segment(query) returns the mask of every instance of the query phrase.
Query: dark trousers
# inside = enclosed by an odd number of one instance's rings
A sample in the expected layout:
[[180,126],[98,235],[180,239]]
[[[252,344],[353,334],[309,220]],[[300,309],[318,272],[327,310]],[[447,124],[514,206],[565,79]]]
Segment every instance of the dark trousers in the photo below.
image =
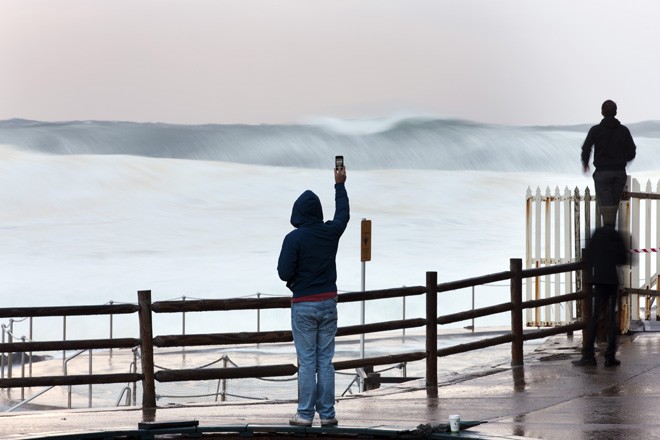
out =
[[596,192],[596,198],[599,205],[604,224],[614,225],[616,221],[616,217],[619,204],[627,180],[627,176],[625,170],[596,170],[593,174],[594,183]]
[[592,318],[589,327],[588,340],[583,352],[583,357],[594,357],[594,347],[596,339],[600,311],[604,302],[606,308],[607,346],[605,357],[612,359],[615,357],[617,346],[617,319],[616,308],[618,300],[618,286],[614,285],[594,285],[594,304]]
[[626,170],[596,170],[593,174],[594,184],[598,203],[602,206],[614,206],[618,207],[627,179]]

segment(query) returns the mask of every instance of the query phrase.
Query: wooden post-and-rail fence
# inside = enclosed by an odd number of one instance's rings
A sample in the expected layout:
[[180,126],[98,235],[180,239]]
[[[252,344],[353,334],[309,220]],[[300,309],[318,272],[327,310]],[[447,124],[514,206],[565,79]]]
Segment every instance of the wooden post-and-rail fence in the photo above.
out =
[[[384,356],[334,361],[335,370],[345,370],[426,360],[426,391],[428,397],[438,397],[437,358],[507,343],[511,343],[511,365],[516,366],[523,365],[523,345],[525,341],[588,328],[591,292],[589,283],[584,283],[581,291],[548,298],[523,301],[523,280],[554,274],[581,272],[583,277],[587,277],[582,262],[577,262],[522,270],[522,259],[511,259],[508,271],[445,283],[437,283],[437,272],[426,272],[426,285],[419,286],[344,293],[339,296],[338,302],[353,302],[421,295],[426,295],[426,317],[372,323],[338,328],[337,337],[412,328],[426,328],[426,350],[422,352],[405,352]],[[111,304],[92,306],[0,308],[0,318],[128,314],[137,313],[139,318],[139,338],[15,342],[11,340],[0,344],[0,354],[86,349],[138,348],[141,352],[141,372],[121,374],[102,374],[26,377],[4,377],[0,379],[0,388],[120,383],[142,381],[142,408],[156,408],[156,383],[184,381],[215,380],[245,378],[294,376],[298,366],[290,364],[221,368],[163,370],[157,371],[154,362],[154,348],[279,343],[293,341],[291,330],[203,334],[153,335],[152,320],[154,314],[169,313],[290,308],[290,299],[286,297],[267,298],[213,299],[151,302],[151,291],[138,291],[138,305],[124,304]],[[511,331],[502,335],[439,349],[437,341],[437,326],[498,314],[509,313],[511,318]],[[505,280],[510,281],[510,301],[472,310],[438,316],[438,295],[457,290]],[[523,310],[559,303],[572,303],[577,301],[582,311],[582,320],[550,328],[523,332]]]

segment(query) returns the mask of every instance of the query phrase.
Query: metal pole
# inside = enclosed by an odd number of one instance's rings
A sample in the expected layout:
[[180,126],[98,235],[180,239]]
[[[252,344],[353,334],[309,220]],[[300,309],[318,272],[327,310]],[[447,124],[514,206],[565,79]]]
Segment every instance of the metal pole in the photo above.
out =
[[[137,405],[137,382],[133,382],[132,403],[133,407]],[[137,352],[138,350],[135,346],[132,351],[133,353],[133,366],[132,364],[133,371],[131,372],[136,373],[137,371]]]
[[[92,395],[93,391],[92,388],[92,384],[88,384],[88,407],[91,408],[92,406]],[[92,349],[89,349],[89,374],[91,377],[93,368],[92,355]]]
[[[406,298],[404,295],[402,298],[402,318],[405,322],[406,316]],[[405,326],[402,330],[402,335],[405,336],[406,334],[406,330]]]
[[[260,332],[260,308],[257,308],[257,332]],[[257,292],[257,299],[260,299],[261,293]]]
[[[7,376],[8,378],[12,378],[13,355],[13,354],[10,350],[7,354],[8,365],[7,366],[8,372]],[[13,324],[14,320],[10,319],[9,329],[8,336],[8,342],[9,344],[13,343]],[[8,388],[8,394],[11,390],[11,388]]]
[[[21,352],[21,378],[25,378],[25,352]],[[21,400],[25,400],[25,388],[21,386]],[[21,336],[21,340],[24,344],[26,339],[25,337],[26,336]]]
[[[363,217],[361,224],[361,288],[362,292],[366,292],[366,261],[370,261],[371,257],[371,221]],[[365,333],[363,332],[360,337],[360,355],[363,360],[365,357]],[[365,308],[365,300],[362,300],[361,305],[361,325],[364,326],[366,321],[365,316],[366,315]],[[360,379],[359,384],[360,392],[364,391],[364,381]]]
[[[70,409],[72,408],[72,385],[68,385],[68,391],[67,408]],[[67,361],[65,358],[63,368],[64,376],[68,376],[68,369],[67,371],[68,365]],[[78,355],[74,355],[72,358],[76,357]]]
[[[184,335],[185,337],[186,331],[186,311],[182,312],[182,335]],[[186,349],[185,344],[182,348],[182,358],[186,360]],[[186,300],[186,295],[182,296],[182,301]]]
[[[112,339],[113,339],[113,314],[110,314],[109,317],[110,323],[109,321],[110,326],[109,333],[109,338]],[[110,354],[110,358],[112,358],[113,350],[111,347],[109,353]],[[111,299],[109,303],[111,306],[113,303],[113,301]]]
[[[221,390],[221,394],[220,394],[222,402],[226,401],[227,384],[227,380],[222,378],[219,382],[218,386]],[[225,354],[222,359],[223,359],[223,368],[227,368],[228,362],[228,358]],[[216,395],[216,401],[217,403],[219,390],[217,390]]]
[[[361,290],[363,293],[366,289],[366,284],[365,280],[366,276],[366,263],[362,261],[361,266]],[[363,332],[360,336],[360,356],[363,360],[365,357],[365,335]],[[361,325],[365,326],[365,302],[364,299],[361,303]],[[359,382],[359,388],[360,392],[364,392],[364,380],[360,379]]]
[[[29,340],[33,342],[33,317],[29,317]],[[31,350],[29,353],[29,377],[32,377],[32,357],[33,352]]]
[[[63,341],[66,341],[67,325],[67,318],[66,316],[67,315],[63,316]],[[66,350],[63,350],[63,364],[66,364]]]
[[[366,262],[362,262],[361,275],[361,290],[363,293],[366,289],[365,284]],[[365,333],[362,333],[360,337],[360,352],[361,358],[365,358]],[[361,325],[365,325],[365,302],[364,299],[361,303],[361,319],[360,321]]]
[[[475,286],[472,286],[472,310],[474,313],[475,307]],[[472,321],[471,328],[473,334],[475,331],[475,318],[473,317],[471,321]]]
[[[182,312],[182,335],[186,335],[186,311]],[[184,301],[186,300],[186,296],[182,296],[182,300]],[[185,347],[184,348],[185,350]]]
[[[1,353],[0,354],[0,378],[4,379],[5,373],[4,375],[5,365],[5,353],[3,352]],[[5,341],[5,337],[6,325],[2,323],[2,344],[4,345]]]

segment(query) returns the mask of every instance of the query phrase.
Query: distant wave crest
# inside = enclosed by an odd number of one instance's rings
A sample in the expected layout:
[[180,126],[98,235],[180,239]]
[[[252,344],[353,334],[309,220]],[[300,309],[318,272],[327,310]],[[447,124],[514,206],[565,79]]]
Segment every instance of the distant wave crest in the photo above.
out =
[[[107,155],[115,154],[231,162],[272,166],[289,166],[307,168],[327,168],[332,166],[334,154],[343,154],[350,169],[417,169],[462,170],[575,172],[580,170],[580,148],[589,126],[518,127],[483,124],[469,121],[423,118],[348,121],[321,119],[298,125],[179,125],[171,124],[93,121],[43,122],[18,119],[0,121],[0,143],[51,154],[84,154]],[[629,125],[638,145],[638,157],[632,165],[637,170],[660,169],[660,155],[653,152],[660,147],[660,122],[651,121]]]

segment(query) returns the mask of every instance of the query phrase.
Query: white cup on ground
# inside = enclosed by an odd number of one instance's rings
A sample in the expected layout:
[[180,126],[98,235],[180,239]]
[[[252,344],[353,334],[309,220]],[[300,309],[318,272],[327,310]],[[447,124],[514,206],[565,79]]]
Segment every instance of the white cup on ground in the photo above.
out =
[[459,432],[460,430],[460,416],[458,415],[450,415],[449,418],[449,423],[451,432]]

